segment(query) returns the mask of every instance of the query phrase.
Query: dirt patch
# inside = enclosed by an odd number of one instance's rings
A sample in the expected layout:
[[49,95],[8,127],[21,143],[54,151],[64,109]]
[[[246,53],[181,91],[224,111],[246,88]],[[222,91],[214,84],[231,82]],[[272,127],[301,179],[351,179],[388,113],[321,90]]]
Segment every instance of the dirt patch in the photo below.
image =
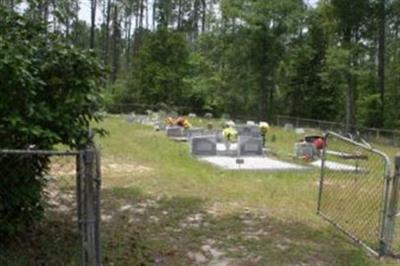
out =
[[113,173],[111,174],[131,173],[140,173],[140,174],[148,172],[154,170],[151,168],[140,165],[136,163],[118,163],[112,162],[114,163],[103,163],[102,168],[102,170],[104,174],[108,174]]

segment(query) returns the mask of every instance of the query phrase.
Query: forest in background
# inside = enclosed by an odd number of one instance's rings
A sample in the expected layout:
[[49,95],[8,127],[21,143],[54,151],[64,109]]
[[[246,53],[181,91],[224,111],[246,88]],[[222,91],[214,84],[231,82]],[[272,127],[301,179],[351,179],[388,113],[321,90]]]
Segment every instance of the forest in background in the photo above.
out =
[[[93,49],[109,71],[103,80],[105,100],[108,108],[121,104],[131,104],[135,106],[176,107],[185,107],[185,111],[200,113],[211,112],[218,116],[226,112],[232,116],[244,116],[270,120],[278,113],[301,117],[344,122],[350,132],[354,126],[397,128],[400,124],[400,89],[400,41],[399,37],[400,21],[400,0],[320,0],[314,8],[299,0],[65,0],[0,0],[0,4],[15,9],[34,20],[40,20],[47,24],[48,31],[62,35],[65,42],[83,49]],[[83,5],[91,5],[91,23],[79,19],[78,14]]]

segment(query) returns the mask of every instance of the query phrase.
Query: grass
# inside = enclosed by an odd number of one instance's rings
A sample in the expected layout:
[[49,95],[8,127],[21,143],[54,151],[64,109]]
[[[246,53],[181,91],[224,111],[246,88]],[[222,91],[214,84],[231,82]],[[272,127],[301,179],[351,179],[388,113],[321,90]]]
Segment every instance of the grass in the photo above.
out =
[[[395,260],[379,260],[371,256],[316,215],[319,170],[274,172],[228,171],[218,169],[207,163],[199,161],[189,155],[188,145],[171,141],[161,132],[156,132],[150,127],[131,124],[120,118],[108,118],[100,125],[109,131],[110,135],[97,140],[102,150],[103,189],[102,194],[102,248],[104,265],[262,265],[397,265]],[[37,262],[49,265],[75,265],[77,244],[76,224],[65,224],[59,218],[38,230],[35,245],[22,239],[10,254],[5,255],[9,260],[3,261],[0,251],[0,265],[32,265]],[[292,160],[288,154],[293,152],[293,143],[300,137],[294,133],[272,127],[267,145],[282,160]],[[194,125],[204,126],[210,121],[195,119]],[[221,124],[219,120],[211,120],[215,128]],[[65,235],[55,233],[61,228]],[[66,173],[70,173],[70,168],[61,170]],[[393,153],[395,149],[384,147]]]
[[[218,259],[223,262],[229,262],[233,265],[321,265],[388,265],[396,263],[390,260],[378,261],[360,248],[351,244],[349,240],[326,223],[315,213],[319,171],[297,172],[275,172],[223,171],[203,162],[198,161],[189,155],[188,145],[171,141],[160,132],[154,132],[151,127],[129,124],[119,118],[109,118],[101,125],[110,131],[110,136],[100,140],[103,152],[104,180],[104,214],[108,220],[104,222],[104,249],[106,261],[118,265],[124,265],[138,261],[144,264],[183,265],[195,264],[192,254],[203,254],[207,263],[215,263],[217,259],[204,249],[209,246],[223,253]],[[294,142],[298,136],[278,129],[272,129],[275,141],[269,145],[282,159],[289,159],[287,154],[292,152]]]

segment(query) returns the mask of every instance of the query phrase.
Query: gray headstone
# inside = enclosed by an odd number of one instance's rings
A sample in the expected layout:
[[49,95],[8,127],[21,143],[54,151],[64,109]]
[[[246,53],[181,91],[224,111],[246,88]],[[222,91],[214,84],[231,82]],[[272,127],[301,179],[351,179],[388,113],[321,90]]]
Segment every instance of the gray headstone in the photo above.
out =
[[135,120],[135,115],[133,114],[129,114],[127,118],[127,120],[129,123],[133,123],[137,120]]
[[206,118],[213,118],[213,114],[211,113],[207,113],[203,116]]
[[191,139],[191,154],[193,155],[206,156],[212,156],[217,155],[217,144],[216,137],[214,136],[196,136]]
[[295,133],[301,135],[301,134],[305,134],[305,130],[302,128],[296,128],[295,131]]
[[174,126],[172,127],[167,127],[166,129],[166,133],[168,137],[178,138],[185,137],[186,137],[186,135],[183,128],[181,127]]
[[188,116],[190,118],[195,118],[198,116],[194,113],[189,113]]
[[262,156],[263,154],[263,144],[262,139],[261,137],[241,136],[239,139],[238,155],[241,156]]
[[256,123],[253,121],[247,121],[246,124],[248,126],[256,126]]
[[192,128],[188,130],[187,131],[187,137],[190,138],[191,138],[204,135],[205,130],[201,128]]
[[290,132],[288,131],[293,131],[294,127],[293,124],[285,124],[284,127],[284,131]]
[[238,126],[237,129],[239,136],[260,137],[261,137],[261,131],[259,127],[260,126],[254,125],[246,125],[244,126]]
[[215,133],[216,139],[218,143],[224,142],[225,140],[225,139],[222,132],[220,131],[216,132]]
[[296,143],[295,146],[295,153],[296,157],[303,157],[305,156],[314,157],[318,155],[318,152],[315,147],[312,143]]
[[164,131],[166,130],[166,126],[165,123],[158,121],[156,122],[154,122],[154,129],[157,131]]

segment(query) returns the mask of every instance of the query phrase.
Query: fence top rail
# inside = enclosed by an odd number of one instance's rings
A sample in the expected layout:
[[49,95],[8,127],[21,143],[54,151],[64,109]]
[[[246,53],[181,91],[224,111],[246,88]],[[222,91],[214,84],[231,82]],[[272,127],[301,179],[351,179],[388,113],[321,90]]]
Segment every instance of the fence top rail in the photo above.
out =
[[385,164],[385,178],[388,178],[392,176],[392,163],[388,155],[382,152],[381,151],[365,145],[365,144],[357,142],[353,140],[336,133],[331,131],[328,131],[325,135],[325,139],[329,139],[329,136],[333,136],[337,138],[353,144],[364,149],[365,150],[369,151],[378,155],[384,160]]
[[12,154],[31,155],[45,155],[64,156],[69,156],[78,155],[81,153],[78,151],[64,151],[44,150],[32,150],[14,149],[0,149],[0,155],[3,154]]
[[[343,127],[344,127],[344,124],[339,122],[334,122],[330,121],[313,119],[305,118],[294,117],[285,115],[277,115],[277,118],[288,119],[297,120],[307,122],[312,122],[324,124],[339,125]],[[360,127],[356,127],[357,130],[361,130],[361,131],[365,130],[370,131],[378,131],[382,133],[393,133],[400,134],[400,131],[398,130],[386,129],[380,128]]]

